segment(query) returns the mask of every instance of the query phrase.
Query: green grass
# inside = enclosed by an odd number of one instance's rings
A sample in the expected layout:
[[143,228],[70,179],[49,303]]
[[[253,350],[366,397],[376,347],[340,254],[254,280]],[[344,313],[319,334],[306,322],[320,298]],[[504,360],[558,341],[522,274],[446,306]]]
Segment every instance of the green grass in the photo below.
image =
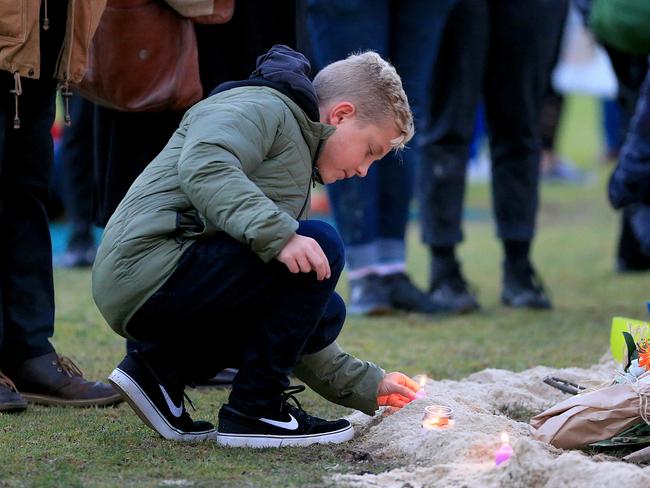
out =
[[[596,139],[595,107],[591,99],[570,99],[560,141],[561,152],[598,175],[598,183],[587,187],[543,187],[538,238],[534,250],[534,259],[554,297],[555,309],[551,312],[511,311],[499,305],[501,252],[491,222],[470,222],[465,226],[466,243],[459,249],[467,276],[478,288],[483,310],[473,315],[440,319],[403,315],[374,319],[349,318],[339,341],[348,351],[390,369],[412,374],[425,372],[435,378],[459,379],[486,366],[519,370],[540,364],[552,366],[587,366],[596,362],[607,349],[610,320],[613,315],[645,317],[644,301],[648,298],[647,276],[617,276],[612,271],[618,219],[606,203],[604,188],[609,168],[599,167],[595,162],[599,149]],[[352,444],[335,447],[256,451],[223,449],[212,444],[182,445],[160,440],[140,422],[126,405],[117,408],[81,410],[33,407],[21,415],[0,415],[0,486],[169,486],[171,481],[199,486],[323,486],[326,475],[337,472],[376,472],[392,468],[390,460],[377,460]],[[72,356],[91,378],[105,377],[123,355],[123,341],[108,329],[93,306],[89,293],[90,278],[88,272],[56,271],[57,309],[55,344],[60,353]],[[189,391],[198,408],[196,416],[214,421],[226,393],[213,390]],[[427,279],[428,257],[414,226],[410,240],[409,267],[418,283],[424,285]],[[303,404],[316,415],[333,416],[349,413],[307,392]],[[488,187],[471,186],[467,206],[484,212],[490,209]],[[511,415],[526,418],[529,412],[513,411]],[[343,281],[340,292],[346,293]]]

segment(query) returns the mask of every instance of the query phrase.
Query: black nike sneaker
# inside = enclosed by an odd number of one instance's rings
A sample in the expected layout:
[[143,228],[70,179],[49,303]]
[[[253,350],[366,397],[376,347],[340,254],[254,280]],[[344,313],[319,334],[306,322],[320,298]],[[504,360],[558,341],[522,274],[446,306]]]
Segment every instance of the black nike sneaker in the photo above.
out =
[[156,373],[150,364],[137,352],[130,352],[111,374],[109,378],[110,383],[117,389],[144,423],[166,439],[181,441],[201,441],[216,436],[216,430],[211,423],[204,421],[193,421],[185,409],[184,400],[184,386],[173,385],[170,381],[161,380],[162,375]]
[[[307,414],[293,395],[305,390],[303,385],[286,388],[280,410],[275,414],[264,417],[255,417],[246,415],[236,410],[231,405],[224,405],[220,408],[217,441],[221,445],[233,447],[253,447],[260,448],[294,446],[306,446],[318,443],[340,443],[352,439],[354,432],[352,425],[346,420],[327,421]],[[289,397],[296,402],[296,406],[288,404]]]

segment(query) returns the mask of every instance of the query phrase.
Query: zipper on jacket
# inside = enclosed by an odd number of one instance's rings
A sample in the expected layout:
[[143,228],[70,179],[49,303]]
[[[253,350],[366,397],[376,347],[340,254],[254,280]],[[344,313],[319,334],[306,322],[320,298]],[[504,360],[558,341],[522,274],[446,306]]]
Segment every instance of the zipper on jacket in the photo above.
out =
[[[66,33],[57,61],[55,71],[55,76],[60,70],[63,60],[63,55],[66,43],[66,38],[68,38],[70,46],[64,73],[64,81],[60,83],[58,88],[61,94],[64,104],[64,122],[66,126],[71,126],[71,118],[69,108],[69,101],[72,96],[72,92],[69,87],[70,73],[69,74],[72,56],[72,50],[74,35],[74,22],[75,0],[69,0],[68,9],[70,13],[71,22],[66,22]],[[49,20],[47,20],[47,13],[45,15],[49,29]],[[45,5],[47,8],[47,0],[46,1]],[[44,29],[45,27],[45,19],[44,21]]]
[[22,95],[22,88],[21,83],[20,76],[19,72],[14,72],[14,89],[9,91],[14,95],[15,99],[15,112],[13,122],[13,129],[19,129],[20,127],[19,109],[18,104],[19,104],[18,99],[19,96]]
[[307,195],[300,211],[296,219],[296,220],[300,220],[304,212],[309,201],[312,182],[315,186],[315,182],[314,181],[311,177],[307,188]]
[[42,26],[43,30],[48,30],[49,28],[48,8],[48,0],[44,0],[44,15],[43,24]]
[[311,189],[316,187],[316,182],[323,184],[321,177],[318,170],[318,168],[314,163],[312,170],[310,180],[308,184],[307,191],[307,195],[304,202],[302,207],[296,220],[300,220],[300,219],[303,214],[305,210],[310,197]]
[[69,108],[69,103],[71,98],[73,94],[69,87],[68,80],[59,85],[59,88],[64,105],[64,121],[65,125],[69,127],[71,124],[71,118]]

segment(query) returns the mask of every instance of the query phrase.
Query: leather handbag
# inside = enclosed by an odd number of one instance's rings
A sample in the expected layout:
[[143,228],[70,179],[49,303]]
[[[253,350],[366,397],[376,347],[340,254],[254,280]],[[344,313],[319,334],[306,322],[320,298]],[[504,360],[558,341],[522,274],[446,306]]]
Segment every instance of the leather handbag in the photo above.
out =
[[160,0],[108,0],[88,54],[87,71],[83,80],[76,87],[82,96],[100,105],[117,110],[130,112],[183,111],[201,99],[203,91],[199,75],[197,43],[192,21],[179,15],[170,7]]

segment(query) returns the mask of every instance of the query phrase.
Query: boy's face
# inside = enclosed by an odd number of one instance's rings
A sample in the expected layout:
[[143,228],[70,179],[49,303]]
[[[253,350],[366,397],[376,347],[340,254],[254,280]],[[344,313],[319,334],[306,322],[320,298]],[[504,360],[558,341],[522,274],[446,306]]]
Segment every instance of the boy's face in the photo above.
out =
[[337,130],[327,139],[316,163],[322,180],[326,184],[355,176],[365,177],[369,168],[373,162],[382,158],[392,149],[391,141],[399,137],[400,133],[393,123],[389,122],[379,123],[363,122],[358,119],[354,105],[348,102],[341,102],[321,112],[321,122],[333,125]]

